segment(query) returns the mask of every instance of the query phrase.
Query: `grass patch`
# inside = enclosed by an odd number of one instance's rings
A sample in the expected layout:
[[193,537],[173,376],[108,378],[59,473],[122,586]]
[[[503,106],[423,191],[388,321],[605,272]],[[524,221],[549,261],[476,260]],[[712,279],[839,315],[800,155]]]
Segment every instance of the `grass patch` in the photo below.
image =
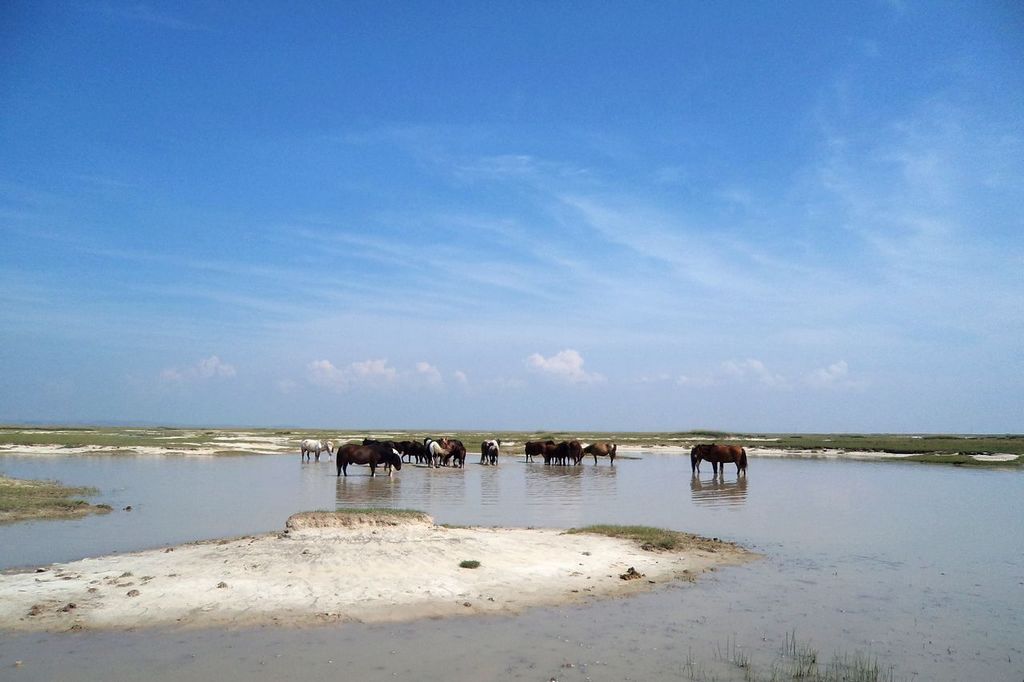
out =
[[460,568],[471,569],[476,569],[481,565],[479,561],[475,560],[462,560],[459,565]]
[[369,526],[396,526],[411,523],[430,523],[431,519],[426,513],[418,510],[370,507],[366,508],[354,508],[300,512],[288,517],[285,525],[287,530],[350,528]]
[[687,534],[675,531],[646,526],[629,526],[601,524],[569,529],[568,534],[593,534],[632,540],[643,546],[648,546],[659,549],[670,550],[682,546],[685,540],[690,538]]
[[89,496],[99,494],[95,488],[65,486],[55,481],[28,480],[0,476],[0,522],[50,518],[70,518],[82,516],[91,513],[103,513],[111,511],[109,505],[92,505],[76,496]]

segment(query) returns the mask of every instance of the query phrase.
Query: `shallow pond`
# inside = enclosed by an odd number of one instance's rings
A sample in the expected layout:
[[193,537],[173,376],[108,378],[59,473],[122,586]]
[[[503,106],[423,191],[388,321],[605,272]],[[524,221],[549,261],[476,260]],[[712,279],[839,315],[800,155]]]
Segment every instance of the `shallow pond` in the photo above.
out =
[[21,660],[17,679],[245,679],[344,675],[348,679],[470,680],[503,678],[537,680],[743,678],[743,671],[722,663],[735,648],[766,672],[791,632],[827,659],[835,652],[867,652],[903,680],[1021,680],[1024,676],[1024,532],[1024,475],[1017,471],[970,470],[913,464],[754,458],[749,477],[737,479],[734,468],[716,480],[708,470],[693,479],[686,456],[619,451],[643,458],[575,467],[547,467],[510,458],[493,468],[470,463],[464,471],[407,466],[393,477],[358,475],[337,479],[332,462],[301,464],[296,456],[266,455],[213,458],[0,456],[0,471],[10,476],[58,479],[70,485],[95,485],[115,512],[105,516],[0,526],[0,567],[28,566],[208,538],[282,529],[286,517],[299,510],[375,506],[423,509],[442,523],[565,527],[604,522],[664,526],[737,541],[766,555],[762,561],[705,575],[694,585],[677,585],[636,597],[554,609],[536,609],[516,617],[472,617],[386,626],[341,625],[293,631],[273,629],[237,632],[194,631],[5,636],[0,643],[0,671]]

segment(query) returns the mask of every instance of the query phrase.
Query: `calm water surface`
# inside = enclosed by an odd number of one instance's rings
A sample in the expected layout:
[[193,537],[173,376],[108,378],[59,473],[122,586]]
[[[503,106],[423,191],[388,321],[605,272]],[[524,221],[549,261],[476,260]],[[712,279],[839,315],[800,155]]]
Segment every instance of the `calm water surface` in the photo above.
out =
[[17,670],[17,679],[265,679],[321,675],[354,679],[467,680],[486,679],[567,680],[688,679],[691,665],[718,679],[743,678],[715,660],[716,650],[732,640],[758,665],[770,665],[788,632],[829,658],[832,652],[867,651],[905,680],[1024,680],[1024,531],[1024,476],[1018,471],[980,471],[910,464],[755,458],[748,479],[738,479],[733,468],[718,480],[708,471],[693,479],[685,456],[620,451],[643,459],[568,468],[506,460],[496,468],[469,464],[463,472],[407,466],[393,477],[358,475],[337,479],[331,462],[300,464],[297,456],[260,455],[225,458],[0,457],[0,471],[11,476],[58,479],[72,485],[95,485],[115,513],[78,520],[0,525],[0,567],[28,566],[209,538],[278,530],[291,512],[342,507],[385,506],[422,509],[445,523],[566,527],[603,522],[664,526],[737,541],[765,554],[764,560],[704,576],[697,584],[668,587],[637,597],[557,609],[536,609],[515,617],[473,617],[390,626],[343,625],[295,631],[280,630],[8,636],[0,639],[0,679],[16,659],[26,663]]

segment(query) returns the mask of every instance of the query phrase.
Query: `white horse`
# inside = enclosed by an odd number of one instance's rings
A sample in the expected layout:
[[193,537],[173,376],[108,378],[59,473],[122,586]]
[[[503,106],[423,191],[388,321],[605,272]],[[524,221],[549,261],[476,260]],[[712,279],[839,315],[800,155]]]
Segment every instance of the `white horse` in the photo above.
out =
[[305,439],[301,441],[301,459],[308,461],[311,453],[315,455],[315,460],[319,461],[321,452],[326,451],[328,456],[332,455],[334,446],[333,441],[327,440]]
[[481,447],[481,455],[480,464],[486,464],[497,465],[497,462],[500,450],[500,440],[492,440],[494,439],[482,442]]
[[442,444],[435,440],[428,438],[424,441],[431,459],[430,464],[434,467],[440,467],[445,457],[450,455],[450,450],[444,447]]

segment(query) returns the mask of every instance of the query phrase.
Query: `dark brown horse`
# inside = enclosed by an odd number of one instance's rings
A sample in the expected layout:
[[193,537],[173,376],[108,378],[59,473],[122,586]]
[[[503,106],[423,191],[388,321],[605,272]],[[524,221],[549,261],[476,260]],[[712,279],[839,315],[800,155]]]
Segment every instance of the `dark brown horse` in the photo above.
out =
[[526,461],[529,462],[533,461],[534,457],[538,455],[543,457],[548,446],[555,446],[554,440],[548,440],[546,441],[534,441],[526,442],[525,447]]
[[449,456],[444,459],[446,467],[450,457],[452,466],[462,468],[465,466],[466,450],[462,441],[455,439],[448,439]]
[[586,446],[583,450],[584,453],[593,455],[596,466],[598,456],[608,456],[611,464],[614,465],[614,460],[616,456],[617,446],[614,442],[597,442]]
[[347,465],[352,464],[370,465],[371,476],[375,476],[376,466],[392,467],[399,471],[402,467],[402,459],[392,448],[380,443],[372,443],[367,445],[349,444],[339,447],[336,458],[338,476],[344,474],[347,478]]
[[737,476],[741,472],[745,474],[747,467],[747,457],[745,449],[741,446],[711,444],[698,444],[691,449],[691,467],[693,473],[699,473],[699,466],[701,459],[712,463],[714,473],[718,475],[719,464],[723,464],[723,472],[725,463],[732,462],[737,465]]
[[554,463],[563,465],[572,464],[580,464],[583,458],[583,450],[579,441],[574,439],[570,441],[563,441],[555,445],[551,440],[544,443],[544,449],[541,453],[544,459],[545,464],[549,464]]

